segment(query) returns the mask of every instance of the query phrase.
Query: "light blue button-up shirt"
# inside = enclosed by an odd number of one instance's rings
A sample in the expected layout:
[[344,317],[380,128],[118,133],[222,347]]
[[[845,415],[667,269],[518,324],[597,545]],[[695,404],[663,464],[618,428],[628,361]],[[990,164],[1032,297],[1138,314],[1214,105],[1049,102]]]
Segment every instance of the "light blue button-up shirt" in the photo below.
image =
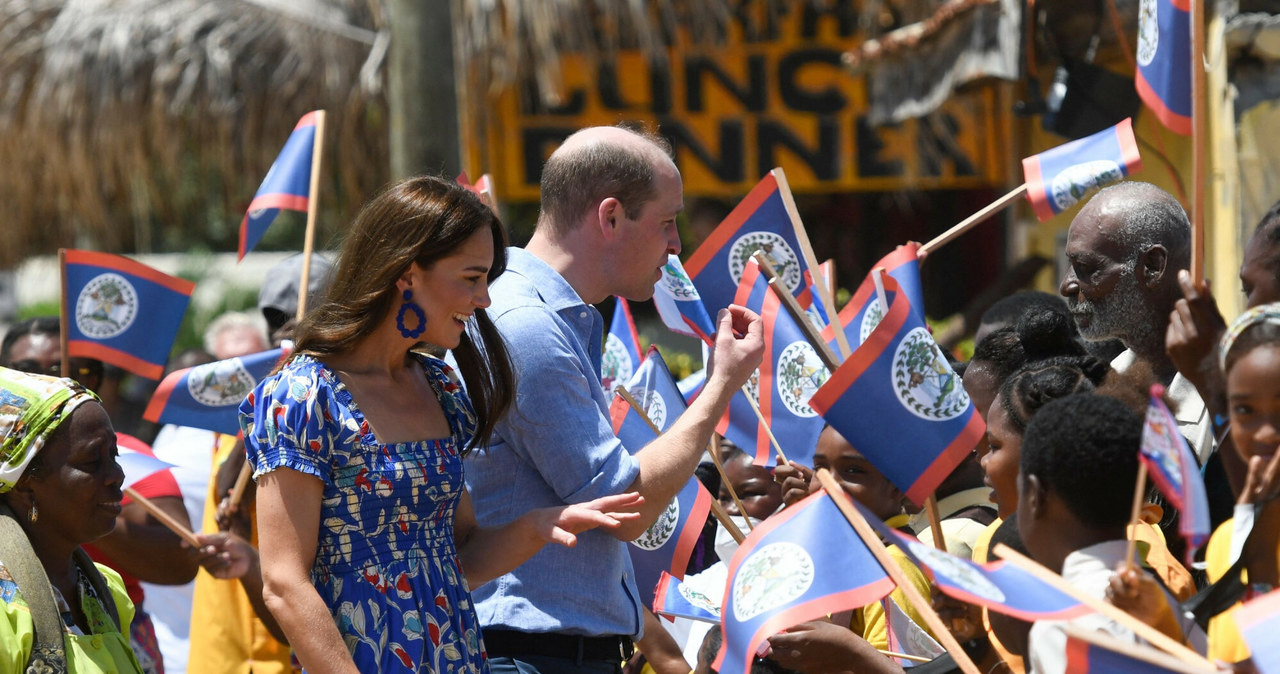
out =
[[[579,503],[622,492],[638,477],[639,465],[614,435],[600,378],[604,321],[595,307],[585,304],[565,279],[541,260],[520,248],[509,248],[507,271],[489,288],[493,304],[486,310],[507,342],[517,379],[516,403],[499,424],[491,444],[467,459],[466,479],[479,523],[490,527],[504,524],[534,508]],[[473,590],[477,612],[483,628],[585,635],[629,635],[638,638],[642,631],[641,604],[625,542],[594,529],[578,535],[575,549],[551,543],[514,571]]]

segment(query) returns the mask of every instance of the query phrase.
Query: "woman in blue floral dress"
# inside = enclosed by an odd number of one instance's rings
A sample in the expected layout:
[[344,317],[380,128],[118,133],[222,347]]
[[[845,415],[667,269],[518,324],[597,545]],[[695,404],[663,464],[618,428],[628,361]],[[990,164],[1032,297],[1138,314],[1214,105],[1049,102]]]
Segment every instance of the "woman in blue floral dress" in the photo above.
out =
[[[482,444],[511,400],[513,379],[506,351],[483,310],[489,303],[487,285],[505,269],[505,234],[496,216],[471,191],[443,180],[423,177],[395,184],[363,208],[346,239],[328,298],[298,324],[294,357],[276,374],[260,383],[241,407],[241,421],[258,489],[257,514],[266,601],[307,672],[487,672],[483,642],[467,586],[505,574],[550,541],[573,546],[575,533],[599,526],[614,527],[634,516],[641,497],[629,493],[575,506],[535,510],[497,529],[478,526],[463,481],[463,455]],[[413,349],[425,344],[452,349],[471,399],[445,362]]]

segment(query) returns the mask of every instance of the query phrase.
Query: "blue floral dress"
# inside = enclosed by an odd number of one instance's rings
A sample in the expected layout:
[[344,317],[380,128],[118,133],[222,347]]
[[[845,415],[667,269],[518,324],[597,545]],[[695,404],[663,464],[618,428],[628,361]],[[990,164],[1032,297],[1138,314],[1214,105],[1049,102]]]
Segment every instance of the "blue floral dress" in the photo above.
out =
[[318,547],[311,575],[318,592],[327,603],[357,667],[363,672],[488,672],[480,629],[454,544],[454,510],[465,488],[460,451],[475,433],[472,405],[447,365],[433,357],[418,357],[450,423],[450,438],[380,445],[351,395],[333,371],[313,358],[299,355],[275,375],[262,381],[240,407],[242,426],[255,477],[282,466],[318,477],[324,484]]

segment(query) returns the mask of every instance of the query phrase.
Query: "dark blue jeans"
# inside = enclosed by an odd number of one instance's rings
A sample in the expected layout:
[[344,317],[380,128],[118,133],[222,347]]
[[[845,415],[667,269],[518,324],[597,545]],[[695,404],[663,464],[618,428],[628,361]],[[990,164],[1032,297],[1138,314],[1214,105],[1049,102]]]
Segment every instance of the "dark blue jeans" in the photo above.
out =
[[517,658],[509,657],[489,657],[489,664],[492,674],[621,674],[621,663],[597,660],[587,660],[578,665],[573,658],[565,658],[541,656],[521,656]]

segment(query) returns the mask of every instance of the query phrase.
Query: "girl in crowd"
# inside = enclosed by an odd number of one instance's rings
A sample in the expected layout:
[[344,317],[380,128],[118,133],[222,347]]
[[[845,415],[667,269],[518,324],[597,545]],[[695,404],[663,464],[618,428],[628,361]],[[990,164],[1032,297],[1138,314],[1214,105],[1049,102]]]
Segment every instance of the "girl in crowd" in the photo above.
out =
[[[1280,478],[1280,410],[1280,304],[1264,304],[1245,311],[1224,333],[1219,351],[1219,363],[1225,376],[1230,419],[1230,431],[1235,449],[1248,469],[1244,486],[1238,496],[1234,518],[1221,524],[1211,538],[1206,551],[1210,582],[1219,582],[1239,558],[1243,567],[1242,581],[1247,582],[1244,600],[1269,591],[1279,584],[1280,528]],[[1211,659],[1234,663],[1248,659],[1250,654],[1239,633],[1234,617],[1238,604],[1209,622],[1209,655]]]
[[[499,528],[479,527],[463,483],[462,457],[484,443],[512,397],[512,375],[505,348],[483,309],[489,304],[488,286],[505,268],[505,232],[495,214],[467,189],[437,178],[421,177],[394,184],[362,209],[344,242],[328,298],[297,325],[295,355],[278,373],[260,383],[241,408],[241,420],[258,487],[257,511],[266,600],[305,669],[339,672],[436,671],[487,672],[484,649],[468,586],[505,574],[549,542],[573,546],[576,533],[599,526],[615,527],[632,516],[641,499],[633,493],[607,497],[585,504],[535,510]],[[466,393],[445,362],[421,353],[424,344],[452,350],[466,383]]]

